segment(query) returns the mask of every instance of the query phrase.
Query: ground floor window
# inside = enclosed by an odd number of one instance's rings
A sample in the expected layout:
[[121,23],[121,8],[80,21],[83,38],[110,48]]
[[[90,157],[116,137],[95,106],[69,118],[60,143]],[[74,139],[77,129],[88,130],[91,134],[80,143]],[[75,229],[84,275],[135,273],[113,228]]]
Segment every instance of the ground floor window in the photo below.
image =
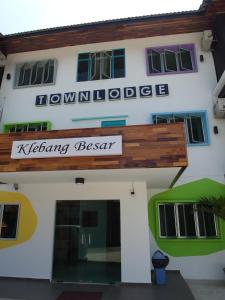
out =
[[19,205],[17,204],[0,204],[0,239],[15,239],[17,234],[18,218],[19,209]]
[[171,238],[206,238],[208,237],[213,238],[218,236],[216,220],[214,214],[198,210],[198,205],[193,203],[163,203],[158,205],[159,225],[160,237]]

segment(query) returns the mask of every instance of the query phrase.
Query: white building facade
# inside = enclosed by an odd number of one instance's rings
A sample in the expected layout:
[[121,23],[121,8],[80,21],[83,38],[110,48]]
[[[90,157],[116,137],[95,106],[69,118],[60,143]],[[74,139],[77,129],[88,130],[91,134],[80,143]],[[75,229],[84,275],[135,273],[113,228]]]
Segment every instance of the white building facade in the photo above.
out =
[[[32,44],[26,51],[26,34],[3,37],[0,45],[3,55],[7,53],[0,92],[2,112],[1,122],[0,155],[0,222],[1,229],[0,242],[0,276],[48,279],[54,281],[111,283],[120,281],[125,282],[151,283],[151,257],[155,250],[159,249],[170,257],[169,270],[180,270],[184,278],[220,279],[224,277],[223,271],[225,254],[224,232],[225,223],[211,214],[197,212],[196,203],[204,196],[225,196],[225,190],[225,137],[224,119],[214,114],[213,106],[219,98],[213,94],[218,80],[211,48],[203,45],[205,30],[213,30],[206,21],[210,19],[214,8],[225,11],[223,1],[204,2],[199,11],[192,14],[179,14],[159,19],[152,17],[145,20],[153,30],[159,21],[174,28],[188,18],[197,24],[192,31],[187,24],[182,33],[175,29],[169,34],[159,30],[156,34],[146,33],[124,38],[121,33],[116,37],[94,42],[90,39],[78,43],[67,41],[56,46],[52,43],[35,46],[35,40],[44,42],[45,35],[54,40],[54,34],[67,35],[68,31],[75,32],[79,27],[30,33],[27,37]],[[136,26],[135,22],[143,22],[138,19],[123,21],[127,25]],[[103,22],[98,29],[104,35],[104,27],[109,25]],[[82,30],[95,30],[93,24]],[[109,26],[117,26],[120,21],[116,21]],[[155,159],[160,151],[160,160]],[[163,135],[166,127],[169,131]],[[119,139],[111,140],[115,135]]]

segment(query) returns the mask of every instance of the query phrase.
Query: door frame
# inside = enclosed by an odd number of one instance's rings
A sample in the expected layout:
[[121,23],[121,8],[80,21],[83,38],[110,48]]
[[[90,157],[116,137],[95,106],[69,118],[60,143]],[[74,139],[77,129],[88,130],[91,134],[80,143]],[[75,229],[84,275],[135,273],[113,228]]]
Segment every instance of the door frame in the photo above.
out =
[[119,202],[120,224],[120,237],[119,235],[120,241],[120,267],[121,279],[117,282],[121,282],[122,278],[122,267],[121,258],[122,260],[121,251],[122,240],[121,237],[121,199],[107,199],[103,198],[105,199],[71,199],[55,200],[54,204],[54,208],[53,231],[52,248],[52,252],[51,259],[52,260],[51,265],[51,275],[50,282],[56,283],[59,282],[67,283],[86,284],[113,284],[111,283],[105,283],[98,282],[100,283],[95,282],[75,281],[70,282],[66,281],[58,281],[53,278],[54,264],[54,248],[55,244],[56,224],[56,218],[57,206],[57,202],[62,201],[81,201],[79,202],[86,201],[117,201]]

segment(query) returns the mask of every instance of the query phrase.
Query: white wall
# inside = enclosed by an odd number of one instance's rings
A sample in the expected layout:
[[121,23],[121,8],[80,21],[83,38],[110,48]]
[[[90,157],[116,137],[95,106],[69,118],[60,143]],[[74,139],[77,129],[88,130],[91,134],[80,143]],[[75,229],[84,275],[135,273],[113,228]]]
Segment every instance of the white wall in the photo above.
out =
[[[0,95],[5,102],[4,113],[2,123],[43,120],[51,121],[54,129],[93,127],[100,127],[100,120],[94,121],[72,122],[72,118],[92,117],[112,115],[128,115],[127,124],[147,124],[151,122],[150,114],[161,112],[173,112],[206,110],[208,115],[210,143],[208,146],[187,147],[189,165],[178,181],[176,185],[207,177],[225,184],[225,157],[224,153],[225,145],[225,120],[214,119],[212,109],[212,93],[216,85],[216,79],[212,54],[208,52],[202,52],[200,46],[202,33],[193,33],[140,39],[101,43],[15,54],[8,56],[5,74],[12,73],[12,79],[8,81],[4,78]],[[32,185],[24,187],[24,192],[31,200],[41,219],[37,233],[31,241],[14,249],[3,250],[0,259],[5,264],[11,264],[6,258],[10,255],[16,261],[19,254],[21,258],[18,263],[18,268],[13,276],[24,276],[21,272],[26,253],[29,263],[25,268],[24,274],[31,274],[35,277],[50,278],[50,264],[52,244],[53,210],[57,192],[63,197],[61,190],[58,186],[43,185],[40,193],[39,186]],[[122,235],[124,235],[124,245],[122,249],[123,261],[123,280],[132,281],[142,280],[147,282],[147,253],[149,249],[146,243],[148,239],[146,229],[141,233],[145,225],[137,223],[133,216],[134,212],[144,216],[143,222],[146,222],[145,216],[147,212],[144,208],[144,201],[139,208],[133,198],[128,201],[129,194],[125,196],[125,184],[115,190],[112,185],[108,191],[104,187],[101,194],[92,185],[90,196],[98,195],[102,198],[108,196],[113,198],[117,196],[121,198],[121,207],[126,204],[123,209],[126,226],[122,227]],[[152,98],[144,99],[120,100],[111,102],[107,100],[101,103],[92,103],[39,107],[35,107],[35,99],[37,95],[99,89],[145,85],[151,84],[153,86],[162,83],[168,83],[170,95],[166,97],[156,97],[154,91]],[[181,44],[194,43],[196,47],[198,72],[185,74],[154,76],[146,76],[145,48],[155,46]],[[77,58],[78,54],[82,52],[108,50],[118,48],[126,48],[126,78],[84,82],[76,82]],[[16,63],[38,60],[56,58],[58,62],[56,85],[52,86],[13,89],[13,82]],[[188,278],[196,277],[203,278],[218,277],[216,267],[224,257],[225,251],[208,256],[189,258],[172,258],[171,267],[181,269],[183,274]],[[37,247],[39,254],[35,254],[42,259],[36,270],[32,269],[33,254],[28,255]],[[134,230],[138,230],[137,240],[130,237],[126,238],[126,232],[128,224]],[[61,185],[68,190],[68,197],[75,199],[74,187],[67,185]],[[219,134],[215,135],[212,130],[214,125],[218,126]],[[144,251],[143,257],[135,255],[135,251]],[[45,245],[39,246],[39,239],[45,239]],[[204,54],[204,62],[200,62],[199,55]],[[156,247],[152,242],[152,251]],[[142,261],[136,262],[137,257]],[[142,243],[146,246],[139,247]],[[42,218],[46,213],[46,219]],[[204,267],[198,268],[199,264]],[[125,255],[129,251],[129,255]]]
[[[106,115],[129,115],[128,124],[145,124],[150,122],[150,114],[154,112],[191,110],[200,109],[209,109],[211,114],[212,104],[212,98],[211,93],[216,84],[215,74],[212,57],[210,52],[201,53],[200,44],[201,33],[194,34],[187,34],[138,39],[85,45],[14,54],[8,56],[5,74],[11,73],[13,79],[9,80],[4,79],[2,85],[2,97],[5,98],[5,107],[3,123],[37,120],[50,120],[53,124],[53,129],[99,126],[100,122],[85,122],[77,123],[72,122],[72,118],[91,117]],[[35,99],[37,95],[87,90],[104,89],[119,87],[146,85],[150,84],[153,85],[168,82],[170,94],[168,97],[156,97],[153,90],[153,98],[143,99],[136,99],[112,101],[107,100],[100,103],[78,103],[69,105],[65,105],[41,107],[35,107]],[[146,65],[145,50],[147,47],[174,44],[182,44],[185,43],[195,43],[197,51],[198,73],[152,76],[146,76]],[[124,78],[101,80],[82,82],[76,82],[77,64],[77,60],[78,54],[83,52],[115,49],[118,48],[125,48],[126,54],[126,77]],[[15,65],[22,62],[40,60],[49,58],[56,58],[58,62],[58,67],[56,80],[56,84],[43,87],[36,87],[13,89]],[[199,57],[200,54],[204,54],[204,62],[200,64]],[[26,108],[18,111],[21,107]]]
[[31,239],[23,244],[14,247],[1,250],[0,261],[0,276],[38,278],[51,279],[54,231],[54,224],[56,200],[110,200],[119,199],[121,204],[121,256],[122,282],[137,282],[148,283],[151,281],[150,274],[150,250],[148,220],[147,209],[147,190],[144,181],[134,183],[135,196],[130,196],[130,190],[133,183],[87,183],[83,186],[78,186],[74,184],[29,184],[19,186],[21,193],[27,196],[31,203],[38,217],[38,224],[35,232]]
[[[213,118],[212,93],[216,85],[216,79],[212,54],[208,52],[202,52],[200,48],[202,33],[185,34],[128,40],[85,45],[14,54],[8,56],[6,69],[1,91],[1,97],[5,103],[2,123],[44,120],[52,121],[53,129],[100,127],[101,120],[73,122],[73,118],[93,117],[115,115],[128,115],[127,124],[148,124],[152,121],[150,117],[152,113],[165,112],[194,111],[203,110],[207,111],[209,127],[210,146],[204,146],[188,147],[189,166],[178,182],[178,184],[204,177],[212,177],[219,181],[224,183],[225,165],[225,157],[224,153],[225,143],[225,120]],[[156,76],[146,76],[146,67],[145,48],[154,46],[181,44],[194,43],[196,47],[198,72],[194,73]],[[38,95],[87,90],[104,89],[119,87],[139,86],[149,84],[153,85],[153,98],[140,98],[127,100],[109,101],[99,103],[93,102],[41,107],[35,107],[35,99]],[[115,49],[117,48],[125,48],[126,56],[126,77],[116,79],[76,82],[77,62],[78,54],[83,52]],[[49,58],[56,58],[58,62],[58,67],[55,85],[50,86],[13,89],[15,65],[22,62],[40,60]],[[163,97],[155,97],[154,84],[167,83],[169,87],[169,96]],[[218,126],[219,134],[215,135],[213,131],[213,126]],[[7,72],[12,74],[12,80],[5,79]],[[204,54],[204,62],[200,62],[199,55]]]
[[[199,256],[188,256],[174,257],[169,255],[170,260],[168,265],[167,270],[179,270],[184,278],[191,279],[224,280],[224,273],[223,271],[225,259],[225,251],[221,251],[209,255]],[[152,234],[151,235],[151,254],[155,252],[155,251],[159,249]]]

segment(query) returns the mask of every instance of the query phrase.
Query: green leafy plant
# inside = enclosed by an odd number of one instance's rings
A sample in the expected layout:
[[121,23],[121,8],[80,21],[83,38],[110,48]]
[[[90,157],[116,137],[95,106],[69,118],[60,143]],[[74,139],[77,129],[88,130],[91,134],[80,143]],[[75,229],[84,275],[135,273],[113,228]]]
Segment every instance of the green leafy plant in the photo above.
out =
[[[212,197],[202,197],[199,202],[198,205],[198,209],[202,211],[209,212],[214,214],[220,218],[224,220],[225,220],[225,196],[216,197],[210,196]],[[223,268],[224,274],[225,272],[225,268]]]
[[210,197],[203,197],[199,200],[198,205],[198,210],[199,210],[207,212],[212,213],[224,220],[225,220],[225,196],[216,197],[212,196]]

